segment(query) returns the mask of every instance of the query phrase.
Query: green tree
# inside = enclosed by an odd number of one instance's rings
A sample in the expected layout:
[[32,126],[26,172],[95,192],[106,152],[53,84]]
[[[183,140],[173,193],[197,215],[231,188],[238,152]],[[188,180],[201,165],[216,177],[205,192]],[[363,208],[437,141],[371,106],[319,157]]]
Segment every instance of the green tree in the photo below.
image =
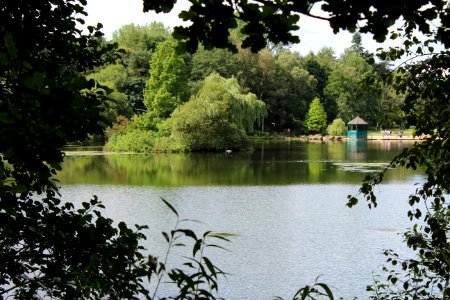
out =
[[124,25],[113,33],[112,37],[112,41],[117,43],[124,49],[129,53],[139,50],[148,50],[151,52],[153,52],[158,44],[168,39],[170,32],[168,28],[164,26],[164,24],[160,22],[151,22],[150,24],[141,26],[141,25],[132,24],[128,24]]
[[308,112],[306,116],[306,122],[307,128],[310,132],[315,133],[320,133],[324,131],[326,127],[327,122],[327,118],[326,113],[322,104],[321,103],[319,98],[314,98],[310,105]]
[[146,81],[149,79],[150,61],[157,45],[170,37],[169,30],[161,23],[157,22],[153,22],[144,26],[132,24],[126,24],[113,33],[112,41],[117,43],[122,52],[121,58],[113,65],[109,65],[96,71],[90,76],[102,83],[109,82],[113,85],[115,90],[126,95],[128,104],[133,108],[135,114],[139,114],[145,111],[144,100],[144,90]]
[[311,52],[309,55],[305,57],[305,67],[308,72],[317,80],[317,92],[319,97],[323,99],[324,95],[324,89],[326,85],[326,83],[328,79],[328,73],[329,73],[327,69],[318,63],[319,62],[315,59],[315,55]]
[[316,54],[312,53],[308,54],[305,58],[305,66],[309,73],[313,75],[317,81],[317,91],[319,98],[323,100],[323,104],[326,112],[327,112],[328,122],[330,122],[336,118],[338,110],[337,108],[336,99],[327,95],[326,89],[331,71],[339,68],[337,64],[337,59],[334,52],[331,48],[322,48]]
[[[402,282],[403,293],[394,296],[394,289],[390,290],[390,284],[384,285],[389,291],[380,297],[389,298],[395,297],[428,298],[432,297],[447,298],[450,293],[448,289],[448,229],[447,225],[448,211],[443,194],[449,193],[450,173],[447,142],[450,130],[448,120],[449,84],[448,80],[450,36],[450,12],[446,1],[399,0],[393,5],[387,5],[383,2],[362,2],[358,0],[342,1],[311,1],[300,4],[294,1],[281,2],[268,2],[260,0],[250,2],[244,1],[235,3],[232,7],[226,2],[215,2],[208,5],[201,5],[195,2],[188,10],[181,13],[185,21],[193,21],[186,27],[177,28],[173,34],[184,40],[189,50],[195,51],[199,41],[209,44],[232,48],[228,39],[228,29],[237,27],[236,22],[230,21],[236,16],[248,23],[241,30],[248,35],[242,44],[258,51],[269,42],[297,42],[298,38],[290,32],[298,28],[296,24],[301,14],[323,19],[328,19],[335,32],[345,28],[354,31],[357,27],[361,33],[372,33],[376,41],[384,41],[389,34],[390,39],[403,38],[402,46],[381,53],[381,59],[397,59],[405,55],[420,56],[427,55],[427,59],[399,68],[407,76],[397,82],[396,89],[406,93],[404,109],[410,122],[416,124],[418,134],[429,134],[423,143],[417,144],[394,160],[392,165],[402,164],[411,167],[422,166],[426,168],[427,179],[423,187],[418,189],[416,194],[410,197],[411,205],[429,200],[433,203],[424,215],[416,210],[410,210],[411,219],[425,217],[415,229],[407,238],[408,244],[414,249],[419,249],[417,260],[404,261],[401,265],[407,277],[402,281],[397,277],[387,276],[391,284]],[[383,173],[365,183],[360,191],[368,198],[370,206],[376,204],[372,187],[382,181]],[[144,0],[144,10],[170,11],[176,2]],[[329,17],[314,16],[312,8],[315,3],[320,3],[322,9],[329,13]],[[391,32],[389,28],[397,21],[403,22],[401,27]],[[435,44],[443,45],[445,49],[436,51]],[[350,206],[358,201],[350,196]],[[391,259],[393,265],[399,264],[397,259]],[[422,40],[418,38],[418,32],[424,35]],[[437,291],[437,295],[430,295],[430,291]],[[308,292],[303,293],[301,297],[306,298]],[[380,296],[378,289],[375,298]],[[275,31],[273,24],[278,24]],[[240,13],[235,15],[234,9]],[[434,107],[430,115],[430,107]]]
[[221,150],[233,148],[240,148],[246,136],[254,132],[254,128],[261,124],[266,114],[265,106],[263,102],[257,99],[255,94],[250,93],[244,94],[236,79],[225,79],[217,74],[213,74],[207,77],[197,93],[191,97],[191,99],[174,112],[163,127],[168,131],[170,144],[176,150],[186,150],[190,151],[201,150]]
[[230,78],[237,75],[239,67],[239,63],[236,56],[232,53],[224,49],[214,48],[216,49],[207,50],[201,47],[192,57],[192,69],[191,73],[190,80],[195,81],[199,81],[203,80],[212,73],[216,73],[225,78]]
[[376,124],[380,116],[379,93],[380,93],[377,79],[371,67],[363,58],[353,51],[348,51],[341,59],[335,69],[330,72],[327,85],[325,88],[325,93],[326,97],[335,101],[338,113],[337,116],[347,122],[358,115],[362,117],[371,124]]
[[237,77],[240,83],[244,88],[253,92],[262,100],[266,103],[268,114],[266,121],[266,128],[270,130],[277,130],[281,131],[287,127],[293,128],[298,127],[299,120],[303,120],[309,103],[315,95],[316,81],[314,77],[304,68],[301,57],[296,53],[286,50],[281,50],[275,55],[267,49],[265,49],[257,53],[252,53],[248,50],[244,50],[240,49],[238,55],[240,67]]
[[404,128],[406,125],[405,113],[402,110],[404,103],[405,94],[400,91],[396,91],[390,82],[380,81],[380,88],[381,92],[380,97],[380,103],[381,115],[377,124],[383,128],[391,128],[397,125]]
[[350,50],[355,53],[362,57],[367,62],[372,65],[375,63],[373,57],[373,55],[368,52],[363,46],[362,41],[362,37],[360,33],[359,32],[355,32],[352,36],[352,40]]
[[279,122],[281,129],[288,127],[292,128],[299,127],[300,120],[305,118],[309,104],[317,94],[317,79],[311,74],[310,74],[304,65],[304,62],[298,53],[282,50],[276,55],[277,72],[273,78],[275,88],[270,95],[277,100],[280,105],[281,112],[278,112],[279,116],[284,116],[284,120],[280,117]]
[[186,55],[181,55],[176,52],[176,43],[173,39],[159,44],[151,62],[150,77],[147,82],[144,97],[145,104],[151,116],[160,119],[167,119],[176,108],[187,100],[189,96],[188,81],[190,70]]
[[102,113],[109,124],[113,123],[118,115],[121,115],[129,118],[133,115],[132,107],[129,102],[127,95],[120,91],[124,91],[127,80],[126,70],[122,65],[116,64],[112,64],[98,70],[98,72],[92,73],[87,76],[88,79],[93,79],[102,85],[106,89],[112,89],[112,91],[108,91],[107,100],[102,103]]
[[[217,290],[217,279],[222,273],[203,253],[213,239],[228,240],[225,235],[208,232],[199,237],[191,230],[175,227],[169,234],[165,233],[169,249],[183,237],[193,242],[190,261],[191,271],[177,269],[167,270],[165,264],[168,258],[160,262],[148,254],[144,256],[140,241],[146,237],[141,232],[145,227],[137,226],[132,229],[122,222],[117,224],[101,215],[102,205],[95,196],[75,209],[74,203],[61,203],[58,189],[52,177],[60,167],[63,157],[62,147],[68,142],[85,139],[88,134],[101,132],[101,107],[105,94],[103,89],[96,89],[95,81],[86,79],[86,73],[118,57],[113,46],[104,43],[98,30],[101,26],[89,27],[89,33],[83,34],[79,28],[86,2],[73,0],[20,2],[1,0],[0,5],[0,224],[0,298],[29,299],[53,298],[58,299],[120,299],[159,298],[156,287],[151,295],[148,281],[160,282],[163,276],[169,276],[179,288],[173,298],[186,299],[201,295],[214,299],[211,293]],[[164,201],[177,218],[179,224],[178,213],[171,205]]]

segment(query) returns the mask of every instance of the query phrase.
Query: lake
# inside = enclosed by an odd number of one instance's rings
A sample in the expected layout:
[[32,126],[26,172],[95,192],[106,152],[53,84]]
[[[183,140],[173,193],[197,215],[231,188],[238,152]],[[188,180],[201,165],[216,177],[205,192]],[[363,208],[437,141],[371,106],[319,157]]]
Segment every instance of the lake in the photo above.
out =
[[[401,234],[410,225],[406,213],[408,208],[407,196],[415,190],[414,184],[424,181],[422,175],[403,169],[390,170],[384,184],[377,188],[379,206],[371,211],[364,202],[351,209],[345,207],[347,194],[356,194],[363,178],[368,174],[385,168],[390,159],[411,143],[404,141],[309,143],[292,140],[261,141],[253,141],[253,151],[225,153],[158,154],[105,154],[94,149],[84,152],[76,152],[83,149],[68,148],[62,171],[58,175],[63,199],[80,203],[97,194],[106,206],[104,214],[118,221],[149,225],[145,246],[151,254],[162,257],[166,249],[165,241],[160,232],[172,230],[176,220],[173,214],[159,198],[164,197],[177,209],[182,218],[196,219],[202,223],[192,222],[184,226],[200,231],[210,230],[235,233],[231,243],[224,245],[230,252],[213,249],[207,254],[221,269],[230,274],[219,284],[220,296],[229,299],[272,299],[277,295],[289,300],[301,286],[313,283],[317,276],[331,286],[336,296],[352,299],[355,295],[364,300],[366,285],[373,282],[373,272],[379,273],[381,264],[386,260],[381,251],[388,248],[407,255]],[[169,262],[176,265],[183,254],[179,248]],[[161,296],[170,293],[170,287],[163,286]]]

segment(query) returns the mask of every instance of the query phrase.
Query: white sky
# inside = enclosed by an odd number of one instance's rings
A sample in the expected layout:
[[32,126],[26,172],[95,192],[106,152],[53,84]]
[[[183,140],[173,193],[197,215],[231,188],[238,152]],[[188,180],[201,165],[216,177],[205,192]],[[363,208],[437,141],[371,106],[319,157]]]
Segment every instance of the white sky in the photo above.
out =
[[[172,28],[175,26],[180,25],[182,21],[177,17],[180,10],[188,5],[185,1],[181,1],[170,14],[165,14],[143,13],[142,4],[142,0],[89,0],[85,9],[88,14],[86,21],[86,25],[95,25],[100,22],[104,26],[102,30],[105,34],[107,39],[111,38],[113,32],[122,26],[131,23],[143,25],[156,21],[164,23],[168,27]],[[335,51],[336,55],[342,54],[345,48],[348,48],[351,44],[352,35],[348,32],[341,32],[335,35],[326,21],[319,20],[304,16],[301,16],[299,34],[301,42],[293,47],[293,50],[300,52],[303,56],[312,51],[315,53],[323,47],[330,47]],[[369,51],[374,52],[380,45],[375,42],[368,36],[363,36],[362,45]]]

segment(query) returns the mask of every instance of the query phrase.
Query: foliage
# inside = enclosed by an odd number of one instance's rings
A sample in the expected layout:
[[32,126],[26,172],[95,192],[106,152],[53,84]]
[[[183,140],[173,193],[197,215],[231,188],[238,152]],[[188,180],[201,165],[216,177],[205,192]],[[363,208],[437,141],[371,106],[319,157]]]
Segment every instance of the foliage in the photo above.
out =
[[405,128],[406,124],[405,123],[406,121],[404,111],[403,113],[402,108],[404,101],[404,94],[399,91],[396,91],[392,85],[388,83],[384,82],[380,82],[381,87],[380,104],[380,108],[382,112],[383,117],[379,119],[379,125],[383,128],[392,128],[396,124],[401,128]]
[[[91,26],[89,35],[80,35],[80,30],[75,28],[76,16],[71,13],[82,13],[82,8],[77,1],[62,1],[57,8],[41,3],[13,3],[9,1],[2,1],[0,16],[1,21],[0,40],[0,152],[2,156],[2,166],[6,161],[14,166],[13,170],[0,172],[2,183],[2,191],[7,190],[27,191],[35,188],[40,191],[52,185],[49,181],[50,172],[63,158],[59,150],[67,141],[84,140],[89,132],[101,131],[98,115],[101,103],[98,96],[103,94],[95,89],[94,82],[86,80],[80,72],[103,63],[113,46],[104,47],[99,38],[101,34]],[[62,33],[57,39],[45,28],[51,28]],[[13,185],[5,186],[4,180],[9,177],[15,178]],[[36,15],[40,10],[46,21],[37,20]],[[29,18],[27,22],[19,22],[23,18]]]
[[379,90],[375,75],[371,66],[365,61],[363,57],[352,51],[348,51],[340,60],[338,65],[331,72],[325,89],[325,94],[328,99],[333,98],[337,107],[337,116],[347,122],[359,115],[371,124],[376,124],[379,118],[380,114],[378,110]]
[[[99,82],[110,87],[115,91],[127,95],[127,105],[132,107],[135,114],[140,114],[145,108],[144,104],[143,91],[145,87],[145,83],[149,77],[150,61],[157,45],[170,37],[169,30],[161,23],[153,22],[144,26],[140,26],[133,24],[126,24],[113,33],[112,41],[116,43],[121,49],[121,57],[114,63],[98,69],[88,75],[88,78],[97,80]],[[119,115],[124,113],[119,111]],[[131,115],[126,116],[131,117]]]
[[35,299],[47,296],[59,298],[132,298],[141,291],[142,277],[147,275],[139,241],[143,238],[140,226],[134,230],[121,223],[113,227],[113,221],[102,216],[98,210],[101,205],[95,197],[91,201],[83,203],[82,208],[75,210],[72,203],[61,204],[52,177],[63,158],[61,149],[68,141],[83,140],[90,134],[102,131],[100,113],[104,91],[96,89],[94,81],[85,79],[83,73],[112,59],[113,46],[103,43],[98,27],[88,27],[88,33],[83,35],[77,24],[81,23],[80,14],[85,14],[83,9],[84,1],[44,1],[22,2],[2,1],[0,12],[0,112],[0,151],[1,155],[0,174],[0,297],[13,297],[21,299]]
[[163,23],[157,22],[150,22],[152,23],[143,26],[134,24],[128,24],[124,25],[112,34],[112,40],[120,45],[124,49],[129,53],[134,53],[135,51],[146,50],[153,52],[158,44],[168,39],[169,33],[169,29],[165,27]]
[[200,48],[196,53],[192,55],[192,68],[191,73],[190,80],[195,81],[199,81],[203,80],[208,76],[213,73],[217,73],[221,76],[226,78],[230,78],[234,76],[238,73],[239,63],[236,55],[233,55],[231,52],[224,49],[214,49],[208,50]]
[[[143,97],[142,93],[144,82],[145,80],[137,78],[136,80],[129,76],[129,71],[123,64],[115,63],[106,66],[102,68],[98,68],[95,72],[90,73],[87,77],[89,79],[93,79],[105,86],[106,86],[113,90],[113,93],[120,96],[123,100],[119,102],[121,107],[126,107],[126,111],[117,112],[116,115],[127,115],[127,117],[131,117],[132,112],[137,110],[143,106]],[[136,90],[139,90],[140,96],[136,96]],[[132,107],[133,111],[129,111]],[[148,66],[146,70],[148,73]]]
[[[328,285],[324,283],[318,282],[319,277],[317,277],[314,284],[312,285],[307,285],[301,288],[297,291],[292,299],[293,300],[302,300],[309,299],[313,300],[318,298],[315,297],[325,297],[329,299],[330,300],[334,300],[334,297],[332,292]],[[281,297],[276,297],[275,300],[283,300],[283,298]]]
[[127,96],[123,93],[114,90],[107,95],[107,99],[104,103],[105,107],[102,112],[105,114],[105,119],[107,120],[107,124],[111,124],[113,121],[113,117],[118,117],[116,116],[122,115],[127,117],[131,117],[133,113],[132,109],[129,103]]
[[[409,198],[410,209],[408,215],[411,221],[415,223],[412,229],[405,233],[405,240],[408,246],[416,253],[417,257],[413,259],[403,259],[393,252],[387,252],[388,262],[394,266],[401,265],[401,270],[385,268],[388,275],[387,279],[392,286],[401,285],[396,292],[391,286],[383,291],[376,285],[371,289],[381,293],[388,298],[394,295],[398,297],[409,296],[415,298],[447,298],[450,294],[449,281],[450,275],[449,244],[448,240],[450,228],[449,224],[450,208],[445,197],[450,191],[450,157],[448,143],[450,132],[450,128],[448,124],[449,79],[444,70],[450,67],[450,62],[448,52],[444,52],[431,58],[407,67],[404,76],[398,82],[398,88],[406,93],[404,109],[409,123],[416,123],[416,135],[426,135],[423,141],[404,151],[392,161],[389,167],[403,166],[414,169],[420,167],[425,169],[426,177],[425,183],[420,187]],[[372,177],[367,177],[360,190],[364,195],[371,206],[377,206],[377,201],[372,188],[383,180],[385,171]],[[356,204],[358,200],[354,196],[349,196],[349,206]],[[425,210],[419,207],[425,203]]]
[[329,71],[316,60],[313,53],[310,53],[309,55],[305,57],[305,67],[308,72],[317,80],[317,88],[316,86],[317,93],[319,98],[323,99],[324,97],[324,89],[326,85],[326,83],[328,79],[328,75]]
[[93,79],[100,83],[107,85],[111,88],[119,91],[123,91],[126,84],[127,76],[126,68],[120,64],[111,64],[97,70],[97,72],[89,74],[87,77],[89,79]]
[[[204,232],[202,236],[197,236],[193,230],[178,227],[183,223],[189,220],[181,219],[176,209],[168,202],[164,199],[161,199],[176,216],[176,223],[173,230],[169,233],[163,231],[162,234],[168,244],[167,250],[163,260],[155,268],[156,286],[153,292],[151,299],[156,299],[160,285],[163,283],[163,278],[167,276],[170,280],[169,283],[176,285],[177,294],[168,298],[173,299],[216,299],[213,293],[218,293],[218,277],[227,275],[211,261],[206,255],[206,249],[215,248],[226,250],[221,244],[221,242],[228,242],[234,234],[209,231]],[[186,247],[189,241],[184,241],[183,239],[192,240],[192,255],[184,257],[188,260],[182,266],[171,269],[167,269],[167,265],[172,249],[176,247]]]
[[105,133],[106,137],[109,138],[114,134],[117,133],[125,132],[127,129],[129,121],[125,116],[119,115],[116,118],[115,122],[110,127],[106,128]]
[[[407,214],[414,226],[404,234],[406,244],[414,251],[415,256],[411,258],[402,258],[392,251],[385,252],[388,257],[385,269],[386,281],[377,280],[373,286],[368,288],[374,293],[374,299],[398,298],[426,299],[447,299],[450,295],[449,223],[450,209],[447,196],[450,192],[450,154],[448,144],[450,133],[448,118],[450,94],[448,70],[450,66],[450,54],[447,48],[435,53],[429,54],[428,58],[400,67],[392,78],[396,92],[406,95],[403,108],[408,124],[415,124],[416,135],[425,136],[422,141],[405,150],[390,162],[389,168],[401,166],[411,169],[422,168],[426,175],[424,182],[408,199],[410,209]],[[424,46],[433,51],[431,44],[442,40],[440,28],[427,34],[424,40],[420,40],[409,32],[407,28],[402,34],[405,39],[404,46],[381,54],[382,56],[398,57],[406,53],[410,54],[423,55]],[[360,190],[368,202],[369,208],[378,204],[373,190],[376,185],[382,182],[385,172],[366,178]],[[355,196],[349,196],[349,207],[359,202]],[[394,31],[393,36],[400,34]]]
[[293,128],[298,126],[298,120],[303,119],[306,113],[309,102],[314,98],[317,81],[304,67],[302,59],[298,53],[282,50],[275,54],[266,49],[257,53],[251,53],[250,51],[241,49],[237,55],[240,67],[236,77],[243,88],[251,91],[257,95],[261,100],[265,102],[268,112],[265,124],[269,124],[268,129],[274,131],[276,130],[281,131],[287,128]]
[[322,104],[321,103],[319,98],[315,98],[311,103],[306,117],[306,123],[308,130],[309,131],[313,133],[320,133],[324,131],[326,127],[326,122],[327,118],[326,113]]
[[126,70],[123,74],[125,78],[123,85],[117,90],[128,95],[128,100],[137,115],[143,112],[146,108],[144,104],[144,97],[143,92],[145,88],[145,84],[149,77],[150,62],[158,44],[163,42],[170,37],[169,29],[159,22],[153,22],[143,26],[132,24],[126,24],[113,33],[112,40],[118,44],[120,48],[126,50],[119,63],[124,66]]
[[[262,130],[277,131],[281,132],[289,128],[299,131],[304,131],[303,121],[313,97],[319,96],[327,113],[328,124],[337,117],[338,108],[337,99],[339,103],[341,116],[355,115],[355,111],[365,111],[360,114],[372,124],[384,124],[401,121],[399,110],[392,110],[398,106],[399,98],[393,96],[391,85],[380,83],[380,77],[388,72],[388,66],[378,65],[369,66],[366,62],[367,54],[361,44],[350,46],[345,57],[337,60],[331,48],[323,48],[316,54],[311,53],[305,57],[283,47],[266,48],[256,54],[239,47],[236,55],[225,49],[214,49],[208,50],[201,46],[196,53],[192,55],[190,63],[192,67],[188,80],[188,86],[194,93],[200,81],[213,72],[227,78],[235,77],[244,89],[254,93],[266,104],[268,115]],[[141,114],[148,109],[143,103],[144,99],[143,91],[149,78],[150,63],[157,45],[168,38],[161,23],[153,23],[145,26],[125,25],[115,33],[113,40],[126,50],[119,61],[113,65],[98,70],[89,76],[127,96],[128,105],[132,107],[135,114]],[[157,130],[158,124],[170,115],[170,107],[163,115],[157,110],[151,109],[146,117],[152,125],[151,130]],[[161,103],[155,106],[164,109],[163,103],[170,103],[175,100],[164,86],[160,92]],[[245,25],[238,22],[241,26],[231,31],[233,42],[240,46],[245,37],[238,33],[239,28]],[[339,76],[330,78],[331,71],[344,69],[344,73],[336,71],[332,74]],[[350,67],[358,69],[352,73],[348,71]],[[108,113],[108,117],[114,119],[114,114]],[[161,80],[173,78],[169,76]],[[372,67],[372,72],[366,72]],[[159,92],[155,86],[154,92]],[[184,58],[190,59],[183,53]],[[124,115],[124,111],[117,113]]]
[[133,116],[130,121],[122,116],[119,116],[113,126],[108,128],[106,131],[108,135],[108,140],[104,148],[106,151],[125,152],[147,153],[155,151],[155,144],[160,137],[160,135],[155,129],[158,124],[153,122],[155,122],[155,118],[153,118],[149,112],[142,114]]
[[[297,24],[301,16],[304,15],[319,19],[328,20],[335,33],[342,29],[353,32],[357,27],[361,33],[372,33],[375,40],[382,43],[388,35],[388,29],[397,20],[403,19],[405,24],[404,28],[410,36],[415,29],[425,34],[429,33],[431,28],[437,27],[436,38],[446,46],[450,46],[449,13],[446,1],[433,1],[429,3],[421,0],[398,0],[395,6],[389,6],[382,2],[370,2],[362,4],[358,0],[342,1],[325,1],[313,0],[305,2],[292,1],[276,2],[269,2],[262,0],[249,1],[235,1],[231,4],[227,1],[213,2],[205,6],[195,1],[190,1],[189,9],[181,12],[180,17],[189,25],[176,27],[173,32],[174,36],[184,41],[185,48],[192,52],[196,50],[200,41],[208,50],[213,47],[237,49],[228,38],[230,34],[229,29],[237,28],[238,24],[235,19],[241,20],[246,24],[238,29],[246,36],[241,46],[257,51],[263,48],[270,42],[276,45],[281,43],[286,44],[300,42],[299,37],[292,33],[299,29]],[[177,0],[169,1],[156,1],[144,0],[144,11],[167,12],[172,10]],[[329,17],[324,17],[314,14],[318,5]],[[422,9],[425,4],[429,4],[426,8]]]
[[106,151],[129,152],[147,153],[152,151],[155,141],[155,133],[151,131],[139,129],[130,129],[123,132],[117,132],[113,133],[104,147]]
[[[97,82],[96,86],[98,90],[103,90],[106,95],[105,99],[100,106],[101,110],[101,115],[107,124],[112,124],[115,120],[118,115],[122,115],[128,117],[132,117],[133,111],[126,94],[119,92],[117,87],[120,83],[114,80],[109,80],[108,76],[114,73],[112,72],[110,73],[101,71],[97,73],[93,73],[87,76],[88,79],[92,79]],[[118,65],[110,65],[103,70],[110,69],[109,67],[114,67]]]
[[247,133],[253,133],[254,127],[257,122],[261,123],[266,113],[265,106],[263,102],[257,99],[255,95],[250,93],[244,95],[236,79],[226,79],[216,74],[213,74],[206,78],[203,85],[200,89],[197,94],[192,96],[190,100],[174,112],[169,120],[163,126],[168,133],[175,144],[183,148],[170,150],[220,150],[239,147]]
[[[116,58],[113,46],[105,44],[97,27],[89,27],[85,35],[78,27],[82,21],[84,0],[2,1],[0,7],[0,151],[1,155],[0,174],[0,292],[2,297],[9,293],[28,299],[44,297],[69,298],[132,298],[149,293],[143,287],[143,278],[165,270],[165,266],[158,267],[153,258],[143,258],[140,245],[142,226],[133,230],[121,223],[116,227],[96,209],[100,204],[95,198],[76,211],[71,203],[61,205],[52,177],[62,160],[61,148],[67,141],[84,140],[88,134],[102,131],[100,112],[104,90],[96,90],[94,81],[85,79],[86,73]],[[176,28],[174,33],[190,51],[196,50],[200,40],[206,49],[218,46],[237,50],[228,41],[229,29],[237,27],[235,16],[246,22],[240,31],[246,35],[241,46],[255,51],[264,47],[267,42],[284,43],[299,41],[290,31],[298,29],[296,24],[301,14],[329,20],[334,30],[347,29],[373,33],[376,40],[403,38],[402,45],[380,54],[382,59],[394,59],[404,55],[427,56],[425,60],[400,67],[401,76],[395,79],[396,90],[405,93],[404,110],[409,123],[416,125],[417,134],[426,134],[426,138],[394,159],[390,166],[404,165],[409,168],[423,167],[426,171],[426,182],[408,199],[412,206],[409,216],[419,224],[406,234],[407,244],[417,252],[417,259],[402,263],[404,293],[425,298],[449,296],[448,229],[449,207],[444,195],[449,193],[450,182],[449,131],[449,80],[450,12],[446,1],[397,0],[396,5],[387,5],[383,2],[340,1],[274,2],[257,1],[236,1],[231,6],[227,1],[193,2],[189,9],[181,13],[182,19],[192,21],[189,26]],[[200,93],[194,100],[203,103],[205,117],[212,118],[215,110],[240,112],[222,120],[232,134],[241,135],[255,119],[240,119],[250,110],[262,116],[263,108],[253,95],[249,100],[241,93],[221,93],[211,106],[210,90],[204,98]],[[192,275],[176,271],[169,276],[180,288],[179,298],[202,295],[212,299],[210,292],[191,281],[198,278],[215,290],[215,276],[221,272],[202,257],[195,260],[197,272]],[[171,82],[159,95],[184,95],[184,83],[172,91],[181,81],[162,80],[154,86],[149,82],[149,108],[165,119],[187,96],[160,104],[156,87]],[[361,189],[372,207],[377,204],[372,187],[382,181],[384,172],[366,180]],[[170,11],[176,1],[144,1],[144,10]],[[155,83],[161,74],[169,77],[183,68],[176,68],[170,71],[156,66]],[[312,6],[318,3],[330,16],[326,18],[312,15]],[[357,59],[351,59],[344,74],[351,75],[353,70],[361,70]],[[136,74],[141,74],[140,68],[148,53],[136,54]],[[358,83],[373,81],[372,74],[356,72]],[[267,53],[263,58],[264,70],[272,70],[272,61]],[[195,236],[194,255],[199,253],[203,241]],[[398,30],[389,32],[388,28],[401,18],[403,23]],[[395,274],[387,278],[394,286],[400,277]],[[413,205],[423,202],[428,205],[425,212]],[[436,43],[441,43],[445,49],[434,53]],[[425,40],[418,40],[416,32],[422,33]],[[349,206],[358,201],[350,195]],[[344,107],[349,101],[336,102]],[[190,231],[180,231],[190,237]]]
[[327,114],[327,119],[328,123],[335,119],[337,116],[337,107],[336,100],[328,95],[327,94],[325,89],[329,80],[330,73],[333,69],[340,68],[337,64],[337,60],[334,51],[330,48],[323,48],[319,50],[317,54],[312,53],[308,54],[305,58],[305,66],[309,73],[312,74],[317,81],[317,88],[316,88],[319,98],[323,100],[324,108]]
[[150,77],[147,82],[144,97],[145,104],[148,110],[156,117],[162,119],[168,118],[175,108],[187,101],[189,94],[187,83],[188,82],[189,66],[187,62],[187,57],[177,54],[175,50],[176,42],[172,40],[168,40],[158,45],[157,49],[152,59],[150,73]]
[[346,133],[346,125],[344,121],[342,119],[338,118],[338,119],[333,120],[332,124],[328,125],[327,130],[327,134],[333,136],[344,136]]
[[106,297],[113,299],[134,298],[135,293],[143,291],[143,278],[148,275],[146,263],[141,253],[142,248],[137,242],[145,237],[140,231],[145,228],[137,226],[136,230],[129,229],[124,223],[119,223],[117,227],[112,226],[113,221],[102,216],[98,209],[103,207],[96,197],[88,202],[84,202],[81,209],[75,210],[72,203],[60,204],[60,200],[48,191],[48,196],[40,200],[34,200],[29,196],[18,202],[17,215],[2,214],[1,269],[0,294],[2,298],[11,295],[19,299],[39,299],[44,295],[55,298],[73,298],[100,299]]
[[279,124],[278,129],[283,131],[286,127],[293,128],[298,127],[298,121],[302,119],[307,114],[308,105],[317,94],[316,90],[317,84],[317,80],[305,67],[302,58],[296,53],[283,50],[276,54],[275,63],[277,67],[275,75],[273,78],[272,89],[268,94],[268,98],[267,103],[272,107],[277,107],[273,114],[277,115],[276,123]]

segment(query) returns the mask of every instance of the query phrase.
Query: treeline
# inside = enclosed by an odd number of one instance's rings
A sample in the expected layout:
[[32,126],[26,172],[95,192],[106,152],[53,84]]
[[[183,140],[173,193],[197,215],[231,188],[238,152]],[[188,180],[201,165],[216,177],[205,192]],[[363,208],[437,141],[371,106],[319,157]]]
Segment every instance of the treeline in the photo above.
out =
[[[108,102],[104,106],[103,113],[108,122],[113,124],[106,132],[108,149],[120,151],[175,151],[220,150],[230,148],[239,148],[246,135],[290,131],[300,134],[313,133],[324,133],[328,125],[337,119],[339,124],[346,123],[358,114],[374,127],[388,127],[401,124],[403,96],[395,93],[392,87],[383,81],[383,76],[391,72],[389,64],[385,62],[374,62],[369,53],[361,46],[361,37],[358,33],[354,34],[352,43],[341,56],[337,57],[331,48],[324,48],[317,52],[303,56],[284,47],[274,46],[255,53],[238,47],[237,54],[223,49],[200,49],[194,54],[180,53],[170,35],[170,30],[161,23],[155,22],[145,26],[125,25],[114,33],[112,39],[123,50],[121,58],[114,63],[87,75],[111,89]],[[238,46],[242,39],[237,31],[230,36]],[[340,134],[334,128],[333,134]]]

